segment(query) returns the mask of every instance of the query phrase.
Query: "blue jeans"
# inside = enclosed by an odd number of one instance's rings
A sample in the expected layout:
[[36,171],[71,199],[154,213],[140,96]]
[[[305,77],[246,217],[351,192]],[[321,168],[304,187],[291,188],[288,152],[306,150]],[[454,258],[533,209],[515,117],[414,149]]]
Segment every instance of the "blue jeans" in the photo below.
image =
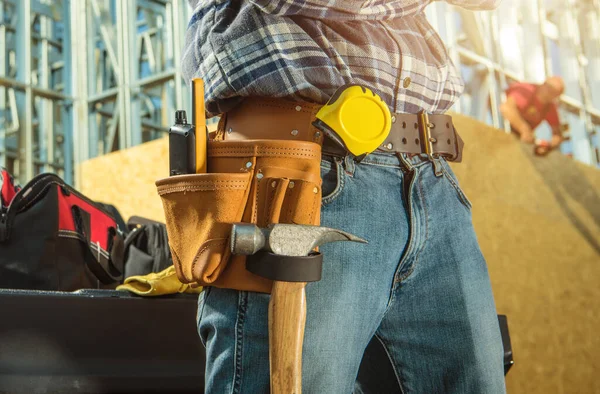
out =
[[[322,281],[307,284],[307,320],[303,351],[303,394],[394,393],[467,393],[492,394],[505,392],[502,342],[486,264],[479,248],[472,224],[470,204],[447,163],[441,159],[433,163],[417,157],[402,160],[393,155],[371,154],[361,164],[348,159],[324,157],[322,164],[323,190],[321,225],[345,230],[368,240],[368,245],[341,242],[327,245],[320,248],[325,257]],[[207,350],[206,393],[269,393],[269,373],[267,313],[269,295],[214,288],[209,288],[199,296],[198,333]],[[380,353],[372,352],[369,343],[379,345]],[[384,377],[385,366],[393,372]]]

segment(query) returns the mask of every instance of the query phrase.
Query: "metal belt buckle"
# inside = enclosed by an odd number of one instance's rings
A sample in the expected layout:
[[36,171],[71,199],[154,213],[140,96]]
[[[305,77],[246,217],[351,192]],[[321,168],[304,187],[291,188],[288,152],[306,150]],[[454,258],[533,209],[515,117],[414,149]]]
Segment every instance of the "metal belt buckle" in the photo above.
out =
[[429,118],[427,113],[423,110],[417,114],[418,122],[418,127],[422,143],[422,147],[424,148],[425,152],[432,161],[434,158],[434,153],[433,144],[437,140],[431,136],[431,129],[435,126],[429,122]]

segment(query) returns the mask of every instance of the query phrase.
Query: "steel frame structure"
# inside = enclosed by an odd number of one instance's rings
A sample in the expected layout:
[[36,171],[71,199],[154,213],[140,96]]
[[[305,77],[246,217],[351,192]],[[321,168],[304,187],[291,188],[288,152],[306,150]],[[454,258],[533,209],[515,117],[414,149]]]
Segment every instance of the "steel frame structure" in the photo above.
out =
[[509,132],[511,128],[499,112],[499,104],[506,98],[504,92],[510,82],[521,81],[540,83],[548,76],[559,75],[565,80],[566,90],[560,101],[560,116],[569,131],[563,132],[567,140],[560,149],[580,161],[596,166],[600,164],[600,144],[597,134],[600,120],[600,0],[503,0],[499,8],[491,12],[470,12],[442,3],[433,4],[426,9],[432,23],[449,47],[449,54],[461,69],[466,83],[465,93],[454,109]]
[[32,177],[34,173],[45,171],[64,173],[72,172],[72,143],[71,134],[62,130],[70,130],[69,123],[71,118],[69,85],[64,83],[69,55],[69,51],[60,38],[65,32],[56,30],[53,22],[64,17],[60,10],[52,7],[48,2],[32,2],[32,0],[0,1],[0,94],[0,165],[7,166],[23,179]]
[[[189,91],[181,77],[180,59],[184,36],[190,13],[185,0],[0,0],[0,166],[7,166],[23,183],[39,172],[52,171],[62,176],[70,183],[77,183],[77,164],[92,157],[133,146],[160,136],[169,128],[175,108],[190,108]],[[563,144],[562,151],[590,165],[598,165],[599,159],[597,130],[600,125],[600,0],[503,0],[498,10],[491,12],[468,12],[437,1],[426,8],[429,19],[447,44],[451,58],[460,68],[466,83],[465,94],[453,109],[508,131],[508,126],[497,109],[504,98],[503,92],[511,81],[541,82],[547,75],[560,74],[568,85],[561,101],[561,117],[569,126],[569,143]]]
[[189,12],[186,0],[0,0],[0,165],[8,166],[22,183],[40,172],[50,171],[58,173],[70,183],[77,183],[77,163],[113,151],[130,147],[158,137],[168,130],[175,109],[189,107],[189,95],[181,76],[180,58]]

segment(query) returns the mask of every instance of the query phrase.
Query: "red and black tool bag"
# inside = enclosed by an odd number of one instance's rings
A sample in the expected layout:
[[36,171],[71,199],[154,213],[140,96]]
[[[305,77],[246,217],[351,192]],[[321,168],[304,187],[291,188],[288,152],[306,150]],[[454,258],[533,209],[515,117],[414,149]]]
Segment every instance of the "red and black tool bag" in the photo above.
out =
[[4,168],[0,167],[0,208],[8,206],[16,194],[20,190],[20,186],[14,184],[14,180],[10,173]]
[[5,186],[9,175],[4,171],[2,189],[2,210],[0,214],[0,288],[72,291],[80,289],[116,287],[123,280],[123,238],[114,218],[97,204],[87,198],[69,186],[59,176],[52,174],[42,174],[37,176],[21,189],[11,186]]

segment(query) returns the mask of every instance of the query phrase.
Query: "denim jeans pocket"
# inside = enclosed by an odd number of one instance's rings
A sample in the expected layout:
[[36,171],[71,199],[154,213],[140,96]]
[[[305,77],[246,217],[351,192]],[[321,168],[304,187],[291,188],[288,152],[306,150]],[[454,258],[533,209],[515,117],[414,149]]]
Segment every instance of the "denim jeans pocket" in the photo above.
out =
[[456,176],[449,165],[444,159],[441,160],[444,176],[449,182],[455,190],[461,203],[468,209],[471,210],[472,208],[472,204],[460,186],[459,182]]
[[203,291],[200,294],[198,300],[198,308],[196,318],[196,325],[199,336],[202,344],[206,347],[205,341],[200,331],[200,324],[203,314],[206,303],[211,291],[212,287],[204,287]]
[[327,205],[332,203],[341,193],[344,187],[345,179],[345,174],[342,162],[340,158],[323,158],[321,162],[322,193],[322,205]]

